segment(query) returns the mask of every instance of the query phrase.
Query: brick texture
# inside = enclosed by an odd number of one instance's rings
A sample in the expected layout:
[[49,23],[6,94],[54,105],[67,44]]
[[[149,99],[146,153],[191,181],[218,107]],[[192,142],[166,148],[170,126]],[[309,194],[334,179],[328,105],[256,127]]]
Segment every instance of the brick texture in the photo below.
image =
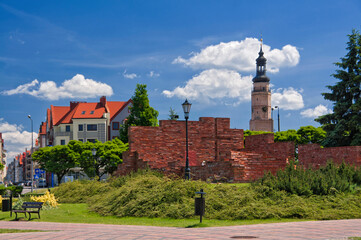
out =
[[309,144],[305,145],[300,145],[298,149],[299,155],[299,162],[306,167],[317,167],[323,165],[327,163],[327,161],[332,161],[338,164],[344,162],[358,166],[361,165],[361,146],[332,147],[328,148],[322,148],[317,144]]
[[[192,179],[225,179],[228,181],[245,182],[261,177],[265,171],[274,172],[281,167],[285,166],[288,159],[293,157],[294,147],[293,143],[273,143],[273,134],[268,134],[264,136],[250,136],[246,138],[246,143],[248,147],[244,148],[243,130],[237,129],[230,129],[230,118],[217,118],[203,117],[196,121],[188,121],[189,150],[189,159]],[[185,142],[186,142],[185,121],[162,120],[159,127],[130,127],[129,132],[129,150],[123,154],[123,163],[118,167],[117,174],[123,175],[141,168],[149,167],[170,174],[176,174],[182,176],[184,173],[186,149]]]
[[[291,142],[280,142],[274,143],[274,134],[269,134],[249,136],[244,139],[243,130],[237,129],[230,129],[230,118],[217,118],[203,117],[196,121],[188,121],[189,147],[189,160],[192,179],[211,179],[219,181],[248,182],[262,177],[268,171],[274,174],[280,169],[284,168],[288,162],[295,158],[295,144]],[[185,121],[162,120],[159,127],[143,127],[137,126],[129,128],[129,150],[123,154],[123,163],[119,165],[116,174],[121,175],[144,168],[154,169],[169,174],[184,175],[186,147]],[[315,167],[326,164],[329,159],[337,163],[344,162],[361,165],[361,146],[351,147],[323,148],[316,144],[299,145],[298,150],[299,162],[307,167],[311,165]]]

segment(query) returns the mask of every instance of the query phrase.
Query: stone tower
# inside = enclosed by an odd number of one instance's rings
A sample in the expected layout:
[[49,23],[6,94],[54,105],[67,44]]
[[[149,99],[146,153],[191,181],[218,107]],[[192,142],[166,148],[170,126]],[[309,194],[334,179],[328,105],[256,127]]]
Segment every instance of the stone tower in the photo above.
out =
[[251,96],[251,100],[252,116],[250,122],[250,131],[262,131],[273,132],[273,120],[271,116],[271,92],[269,87],[269,83],[270,79],[266,75],[266,59],[262,50],[262,38],[261,40],[261,45],[259,55],[256,61],[257,69],[256,75],[253,79],[253,88]]

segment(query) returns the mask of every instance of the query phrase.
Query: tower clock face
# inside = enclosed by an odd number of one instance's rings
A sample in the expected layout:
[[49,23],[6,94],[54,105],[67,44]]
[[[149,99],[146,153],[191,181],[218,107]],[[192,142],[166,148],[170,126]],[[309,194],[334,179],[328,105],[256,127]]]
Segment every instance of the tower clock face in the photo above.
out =
[[262,111],[265,112],[267,112],[267,107],[265,105],[263,108],[262,106]]

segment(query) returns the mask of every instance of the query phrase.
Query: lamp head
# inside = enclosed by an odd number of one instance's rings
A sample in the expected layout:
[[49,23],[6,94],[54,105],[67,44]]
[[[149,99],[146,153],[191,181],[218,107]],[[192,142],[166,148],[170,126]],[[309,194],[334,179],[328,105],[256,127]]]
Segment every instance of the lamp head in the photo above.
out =
[[183,110],[186,118],[190,117],[189,116],[189,114],[191,107],[192,104],[187,101],[187,98],[184,103],[182,105]]
[[28,118],[31,119],[31,115],[28,115]]

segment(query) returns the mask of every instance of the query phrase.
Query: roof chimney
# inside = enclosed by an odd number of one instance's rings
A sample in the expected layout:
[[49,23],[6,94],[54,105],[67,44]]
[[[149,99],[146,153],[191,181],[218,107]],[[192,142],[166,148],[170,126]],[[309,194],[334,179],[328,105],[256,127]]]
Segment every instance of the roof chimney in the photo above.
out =
[[101,106],[104,107],[105,107],[107,102],[106,97],[107,96],[102,96],[100,99]]
[[80,102],[72,101],[70,103],[70,110],[74,109],[78,104]]

